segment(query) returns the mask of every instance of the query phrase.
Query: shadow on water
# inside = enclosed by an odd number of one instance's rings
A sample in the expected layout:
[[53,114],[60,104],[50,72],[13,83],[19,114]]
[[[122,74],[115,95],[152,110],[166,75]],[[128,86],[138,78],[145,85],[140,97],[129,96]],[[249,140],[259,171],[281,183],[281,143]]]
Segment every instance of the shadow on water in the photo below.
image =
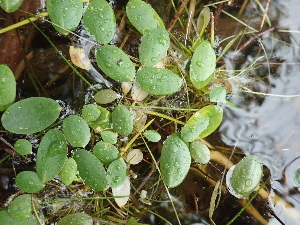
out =
[[[215,34],[220,43],[216,50],[219,54],[228,42],[226,38],[232,35],[236,35],[240,32],[245,33],[219,61],[218,67],[225,65],[226,69],[225,76],[229,77],[228,81],[232,84],[232,92],[230,96],[230,101],[237,105],[237,109],[225,107],[225,117],[217,133],[206,139],[228,158],[235,145],[237,147],[234,162],[238,162],[244,155],[257,155],[262,161],[265,167],[265,179],[271,174],[270,194],[268,203],[257,198],[251,203],[262,215],[261,221],[247,212],[242,213],[233,224],[289,224],[300,224],[300,194],[294,180],[295,172],[300,166],[300,126],[300,17],[298,0],[287,0],[283,1],[271,0],[265,24],[262,31],[255,32],[221,12],[211,6],[211,10],[217,15]],[[197,165],[193,165],[185,181],[177,188],[170,190],[178,214],[182,224],[212,224],[209,220],[209,212],[211,197],[215,187],[214,179],[220,179],[224,167],[215,162],[211,162],[206,166],[201,167],[206,174],[197,169]],[[76,77],[71,74],[70,68],[64,68],[64,62],[60,59],[53,60],[56,56],[48,44],[34,39],[36,42],[33,46],[35,53],[29,73],[39,75],[46,74],[45,81],[41,80],[41,86],[46,86],[55,76],[59,76],[51,85],[41,92],[66,103],[66,107],[77,111],[84,102],[86,95],[86,86]],[[164,219],[174,224],[178,223],[163,187],[156,187],[160,190],[151,190],[156,184],[158,177],[156,173],[145,186],[152,195],[154,200],[152,206],[143,205],[141,210],[146,212],[141,221],[151,224],[168,224]],[[237,1],[222,9],[236,16],[240,12],[244,13],[239,18],[251,27],[259,29],[263,14],[256,0]],[[18,191],[13,183],[15,166],[20,170],[32,168],[31,159],[15,159],[1,164],[1,191],[6,193],[1,196],[1,204],[11,194]],[[215,209],[213,218],[216,224],[226,224],[232,217],[238,213],[244,203],[229,194],[223,185],[222,196],[219,206]],[[23,85],[24,89],[19,91],[19,99],[38,94],[37,88],[31,86],[27,89],[26,82],[31,83],[23,73],[19,81],[19,85]],[[149,170],[149,164],[145,163],[145,167],[139,166],[135,169],[140,177],[135,182],[137,183],[148,175],[144,172]],[[138,38],[129,41],[127,48],[132,55],[137,54]],[[56,44],[63,43],[60,49],[66,56],[68,47],[73,40],[62,38]],[[149,1],[162,16],[167,3],[161,4],[154,1]],[[115,7],[124,8],[124,1],[114,1]],[[101,80],[99,73],[95,71],[91,75]],[[46,34],[53,40],[56,35],[50,32]],[[88,48],[93,48],[87,43],[80,43]],[[264,8],[268,0],[260,2]],[[103,83],[104,87],[115,83]],[[278,201],[277,195],[286,202]],[[12,137],[8,141],[14,142],[16,138]],[[18,160],[23,162],[20,168]],[[44,30],[51,29],[47,25]],[[120,87],[112,87],[118,91]],[[246,7],[242,11],[243,3]],[[180,29],[173,32],[182,32]],[[53,72],[57,69],[62,72]]]

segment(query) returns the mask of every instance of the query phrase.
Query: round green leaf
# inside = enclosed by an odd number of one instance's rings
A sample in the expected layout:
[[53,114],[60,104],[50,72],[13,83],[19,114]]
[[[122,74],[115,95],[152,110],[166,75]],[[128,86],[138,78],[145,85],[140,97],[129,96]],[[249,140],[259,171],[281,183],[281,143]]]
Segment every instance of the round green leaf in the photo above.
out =
[[103,89],[105,90],[101,90],[95,94],[94,99],[97,103],[102,104],[107,104],[113,102],[118,96],[118,94],[114,91],[110,89]]
[[100,116],[101,115],[101,111],[98,108],[98,106],[91,104],[87,104],[89,105],[84,105],[83,109],[82,110],[82,115],[84,119],[85,119],[87,123],[96,121]]
[[104,45],[97,50],[96,56],[96,60],[97,64],[102,71],[108,76],[113,79],[119,81],[124,82],[133,80],[135,76],[135,68],[133,64],[129,58],[122,50],[115,46],[111,45]]
[[[84,110],[88,107],[87,112],[82,112],[83,115],[89,126],[94,129],[95,132],[98,133],[102,132],[102,131],[107,129],[111,129],[111,113],[106,109],[102,107],[94,105],[88,104],[83,107],[83,111]],[[95,111],[93,110],[99,110],[100,114],[100,115],[95,121],[94,119],[97,115]],[[89,109],[91,108],[92,105],[93,109]],[[90,111],[91,113],[88,112]]]
[[74,147],[85,147],[88,143],[90,139],[91,136],[89,127],[85,120],[79,116],[75,115],[71,115],[64,119],[63,124],[63,131],[66,138],[69,143]]
[[126,7],[126,11],[128,18],[131,23],[140,33],[144,34],[152,29],[156,28],[157,27],[165,28],[163,23],[161,19],[156,12],[150,5],[145,2],[141,0],[133,0],[129,1]]
[[[0,67],[0,111],[2,111],[6,109],[15,101],[16,93],[16,82],[13,74],[9,67],[8,67],[5,65],[1,64]],[[1,0],[0,2],[1,4]]]
[[93,225],[93,221],[92,217],[84,213],[75,213],[66,216],[59,220],[58,225]]
[[191,143],[189,147],[191,156],[197,163],[205,164],[209,162],[210,158],[210,151],[208,147],[203,143],[200,141],[197,140],[192,142]]
[[201,114],[209,119],[209,124],[204,131],[201,132],[200,137],[201,138],[205,138],[217,129],[221,123],[223,118],[223,109],[219,106],[213,105],[209,105],[200,109],[198,112],[202,113]]
[[76,161],[72,158],[71,157],[67,159],[59,175],[63,183],[67,186],[69,186],[75,178],[76,177],[77,167]]
[[119,157],[119,152],[117,148],[113,145],[109,143],[103,142],[98,142],[93,148],[93,153],[104,165],[108,166],[108,165]]
[[38,149],[36,163],[36,167],[37,173],[40,179],[44,182],[51,180],[60,172],[63,166],[66,159],[68,150],[67,145],[65,138],[63,134],[60,130],[52,129],[47,132],[43,137],[40,144]]
[[36,173],[31,171],[23,171],[17,175],[15,180],[16,182],[17,187],[23,191],[29,193],[35,193],[41,190],[45,185],[40,179]]
[[111,41],[114,35],[116,27],[116,25],[114,13],[110,5],[104,0],[92,0],[94,1],[90,1],[88,7],[83,16],[83,22],[85,27],[90,34],[93,39],[102,44],[105,44]]
[[1,0],[0,3],[0,7],[7,12],[12,12],[17,10],[21,5],[23,1],[24,0]]
[[160,161],[160,168],[162,177],[166,184],[167,185],[172,188],[177,186],[183,181],[187,174],[189,170],[191,162],[191,158],[189,150],[187,145],[181,139],[177,133],[172,133],[166,140],[163,145]]
[[211,45],[208,41],[202,41],[196,49],[192,57],[192,59],[190,69],[190,78],[193,85],[198,89],[202,88],[204,83],[206,83],[207,79],[211,76],[215,69],[216,65],[216,57],[213,49]]
[[113,188],[117,188],[122,185],[122,184],[125,180],[126,176],[126,171],[127,169],[126,164],[122,158],[120,158],[118,159],[113,161],[109,166],[107,170],[107,175],[108,185],[112,187]]
[[51,125],[58,118],[61,108],[59,104],[55,101],[49,98],[39,97],[34,97],[25,99],[15,103],[8,108],[4,113],[1,119],[3,127],[7,130],[13,133],[20,134],[29,134],[41,131],[45,129]]
[[35,216],[31,215],[29,219],[23,220],[16,220],[12,218],[6,210],[2,210],[1,212],[0,210],[0,224],[3,225],[39,225],[39,224]]
[[111,144],[116,144],[117,142],[117,134],[110,131],[104,131],[100,133],[101,137],[103,141]]
[[181,88],[182,84],[182,79],[177,75],[167,70],[158,68],[142,68],[144,69],[139,70],[136,75],[136,81],[139,86],[145,91],[151,94],[158,95],[168,95],[172,94],[176,92]]
[[230,182],[233,189],[237,194],[243,197],[247,197],[248,196],[252,193],[259,183],[261,179],[263,172],[262,168],[262,164],[258,157],[254,156],[247,156],[237,164],[233,170],[232,175],[230,179]]
[[54,23],[54,27],[59,33],[66,35],[71,31],[75,30],[79,24],[82,16],[83,6],[83,4],[81,0],[48,0],[46,1],[47,11],[48,11],[50,20]]
[[200,110],[199,110],[191,117],[183,127],[181,130],[181,138],[186,142],[191,142],[199,138],[200,134],[204,131],[206,130],[209,125],[209,118],[201,114]]
[[31,197],[29,194],[23,194],[25,195],[21,195],[14,199],[10,204],[7,211],[10,216],[11,217],[16,220],[24,220],[28,219],[32,216],[32,212]]
[[73,157],[76,161],[80,177],[82,178],[87,185],[94,189],[98,191],[103,191],[107,188],[107,184],[106,173],[104,168],[102,164],[97,157],[90,152],[82,149],[77,149],[79,150],[76,150]]
[[213,102],[221,102],[225,103],[226,101],[226,89],[223,87],[217,87],[213,88],[210,92],[210,101]]
[[31,153],[32,151],[32,145],[28,140],[24,139],[19,139],[15,142],[14,147],[16,151],[17,152],[21,155],[26,155]]
[[144,135],[149,141],[154,142],[158,142],[161,138],[161,136],[157,131],[153,130],[148,130],[144,132]]
[[124,106],[123,105],[119,105],[115,107],[112,113],[112,122],[114,131],[118,133],[122,136],[126,136],[130,134],[132,132],[133,128],[133,118],[130,113],[128,109]]
[[160,28],[154,28],[145,34],[145,35],[142,39],[141,44],[139,50],[139,58],[142,65],[146,67],[150,67],[153,66],[159,62],[167,52],[168,48],[169,48],[170,40],[168,32],[164,29]]

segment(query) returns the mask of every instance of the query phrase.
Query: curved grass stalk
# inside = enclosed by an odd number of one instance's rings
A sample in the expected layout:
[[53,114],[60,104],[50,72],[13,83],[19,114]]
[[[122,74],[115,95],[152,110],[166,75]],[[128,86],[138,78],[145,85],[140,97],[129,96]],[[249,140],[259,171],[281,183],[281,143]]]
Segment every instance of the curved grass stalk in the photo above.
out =
[[185,123],[172,117],[168,116],[164,114],[153,111],[145,110],[143,110],[144,113],[156,116],[167,119],[176,123],[183,125],[185,125]]

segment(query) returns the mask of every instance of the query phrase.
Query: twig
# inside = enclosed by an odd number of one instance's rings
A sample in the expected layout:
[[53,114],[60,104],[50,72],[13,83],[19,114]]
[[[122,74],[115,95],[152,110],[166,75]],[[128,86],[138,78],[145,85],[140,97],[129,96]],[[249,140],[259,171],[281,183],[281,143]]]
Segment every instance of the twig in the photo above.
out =
[[171,31],[177,21],[179,17],[183,11],[185,7],[190,0],[184,0],[176,13],[174,17],[171,21],[167,30],[169,32]]
[[266,7],[264,11],[264,12],[261,24],[260,27],[260,31],[262,29],[266,16],[269,6],[270,2],[270,0],[267,0]]

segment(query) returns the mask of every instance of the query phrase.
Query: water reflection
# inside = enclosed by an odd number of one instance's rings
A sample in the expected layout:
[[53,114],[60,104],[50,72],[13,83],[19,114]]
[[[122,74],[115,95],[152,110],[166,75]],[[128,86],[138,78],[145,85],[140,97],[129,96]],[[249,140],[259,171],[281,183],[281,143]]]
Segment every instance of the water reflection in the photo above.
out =
[[[224,121],[220,128],[222,139],[227,145],[234,145],[237,141],[237,146],[243,150],[246,155],[258,155],[264,164],[270,169],[273,182],[271,192],[271,197],[276,194],[295,207],[293,208],[280,202],[269,202],[279,219],[286,224],[300,224],[300,218],[299,214],[300,208],[300,196],[297,188],[294,187],[293,176],[296,167],[300,167],[300,163],[298,159],[300,156],[300,114],[300,71],[299,48],[300,41],[299,8],[298,0],[291,0],[289,1],[271,1],[269,12],[270,18],[279,17],[278,26],[281,30],[297,31],[288,33],[284,32],[269,32],[261,37],[261,43],[265,51],[262,50],[261,54],[254,56],[253,51],[246,59],[244,65],[250,64],[259,57],[266,54],[271,57],[267,61],[265,56],[263,61],[259,60],[257,65],[262,65],[257,70],[253,69],[247,75],[250,77],[243,76],[234,80],[241,85],[257,92],[267,93],[268,95],[251,94],[242,92],[242,90],[247,90],[239,86],[239,91],[235,92],[231,98],[232,102],[238,105],[239,109],[232,109],[228,108],[225,110],[226,114]],[[239,69],[244,67],[233,62],[240,56],[238,55],[232,58],[233,52],[226,55],[224,60],[226,64],[227,68]],[[255,77],[254,75],[261,76],[261,81],[242,82],[248,78]],[[268,224],[281,224],[274,218],[272,218]],[[270,68],[267,68],[269,60]],[[264,78],[262,72],[266,74]]]

